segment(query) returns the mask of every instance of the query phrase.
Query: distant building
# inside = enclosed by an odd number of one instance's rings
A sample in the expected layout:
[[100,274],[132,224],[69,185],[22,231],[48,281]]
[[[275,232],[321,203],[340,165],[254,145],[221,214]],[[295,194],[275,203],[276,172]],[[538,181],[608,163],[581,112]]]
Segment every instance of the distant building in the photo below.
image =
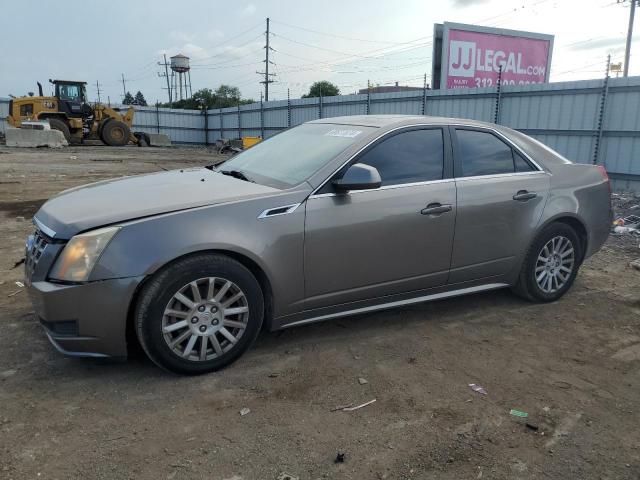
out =
[[[411,91],[422,91],[423,89],[422,87],[400,86],[397,81],[394,85],[373,86],[369,89],[365,88],[358,91],[358,94],[367,94],[368,90],[371,93],[389,93]],[[429,88],[429,86],[426,87]]]

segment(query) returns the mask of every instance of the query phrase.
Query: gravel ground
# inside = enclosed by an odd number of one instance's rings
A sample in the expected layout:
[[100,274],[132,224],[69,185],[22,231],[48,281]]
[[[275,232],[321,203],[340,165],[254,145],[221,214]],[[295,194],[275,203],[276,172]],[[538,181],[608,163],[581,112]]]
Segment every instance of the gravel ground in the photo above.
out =
[[[33,229],[29,219],[46,198],[65,188],[107,178],[214,162],[221,158],[202,148],[140,149],[136,148],[76,147],[59,150],[20,150],[0,147],[0,359],[0,478],[77,479],[279,479],[285,474],[301,479],[574,479],[637,479],[640,475],[640,272],[628,264],[640,255],[636,236],[611,237],[602,250],[584,264],[572,290],[556,304],[536,305],[524,302],[506,290],[424,304],[261,335],[253,349],[231,367],[215,374],[189,378],[170,375],[156,368],[137,351],[125,364],[63,358],[48,344],[36,320],[24,290],[14,283],[22,278],[21,267],[12,268],[21,257],[25,238]],[[640,200],[628,194],[615,200],[622,214]],[[377,402],[352,412],[333,411],[338,405],[359,405],[373,399]],[[470,382],[483,386],[487,396],[470,390]],[[526,419],[510,415],[511,408],[529,413]],[[337,453],[344,453],[344,462],[335,463]]]

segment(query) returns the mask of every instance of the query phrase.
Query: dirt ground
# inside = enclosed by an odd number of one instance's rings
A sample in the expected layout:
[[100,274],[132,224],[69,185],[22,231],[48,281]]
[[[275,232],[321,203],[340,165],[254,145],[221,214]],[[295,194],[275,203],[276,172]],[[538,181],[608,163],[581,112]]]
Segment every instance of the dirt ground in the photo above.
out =
[[[140,149],[136,148],[76,147],[59,150],[20,150],[0,147],[0,470],[2,479],[187,479],[240,480],[292,478],[317,479],[638,479],[640,472],[640,274],[627,264],[640,255],[637,238],[612,236],[601,251],[585,263],[572,290],[557,303],[542,305],[527,304],[507,291],[496,291],[317,324],[260,336],[255,346],[237,363],[223,371],[199,377],[178,377],[163,372],[137,352],[125,364],[63,358],[47,341],[36,320],[24,289],[14,283],[22,279],[22,267],[12,268],[23,255],[24,240],[33,228],[29,219],[45,199],[64,188],[112,177],[210,163],[218,157],[202,148]],[[374,398],[376,402],[353,412],[333,411],[338,405],[359,405]],[[489,394],[474,393],[469,383],[481,384]],[[526,419],[510,415],[511,408],[529,413]],[[344,462],[335,463],[337,453],[344,453]]]

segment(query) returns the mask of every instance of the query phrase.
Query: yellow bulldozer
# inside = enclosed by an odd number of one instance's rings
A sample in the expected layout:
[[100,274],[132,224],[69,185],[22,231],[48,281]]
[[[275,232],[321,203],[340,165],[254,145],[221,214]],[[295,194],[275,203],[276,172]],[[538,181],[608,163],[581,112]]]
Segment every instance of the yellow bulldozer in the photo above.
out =
[[39,92],[38,96],[31,95],[12,99],[9,104],[9,114],[7,118],[8,124],[21,129],[23,122],[48,122],[51,128],[61,131],[69,144],[80,144],[86,139],[98,139],[109,146],[124,146],[130,142],[140,145],[145,134],[131,132],[134,113],[133,107],[129,107],[123,115],[118,109],[98,103],[92,106],[87,102],[86,87],[86,82],[79,81],[49,80],[54,86],[54,96],[44,96],[41,83],[37,82]]

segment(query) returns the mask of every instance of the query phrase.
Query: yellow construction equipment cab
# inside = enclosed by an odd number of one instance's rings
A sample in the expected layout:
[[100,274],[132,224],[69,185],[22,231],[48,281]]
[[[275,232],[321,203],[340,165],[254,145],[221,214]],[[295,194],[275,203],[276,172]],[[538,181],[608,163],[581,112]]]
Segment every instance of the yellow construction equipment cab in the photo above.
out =
[[139,139],[131,131],[134,114],[134,107],[129,107],[124,115],[118,110],[99,103],[92,106],[87,102],[86,91],[86,82],[79,81],[49,80],[54,86],[55,92],[54,96],[44,96],[42,86],[38,81],[39,95],[15,98],[10,101],[7,120],[11,126],[20,128],[23,121],[48,121],[51,128],[61,131],[69,144],[79,144],[85,139],[101,139],[106,145],[117,146],[123,146],[130,142],[139,144]]

